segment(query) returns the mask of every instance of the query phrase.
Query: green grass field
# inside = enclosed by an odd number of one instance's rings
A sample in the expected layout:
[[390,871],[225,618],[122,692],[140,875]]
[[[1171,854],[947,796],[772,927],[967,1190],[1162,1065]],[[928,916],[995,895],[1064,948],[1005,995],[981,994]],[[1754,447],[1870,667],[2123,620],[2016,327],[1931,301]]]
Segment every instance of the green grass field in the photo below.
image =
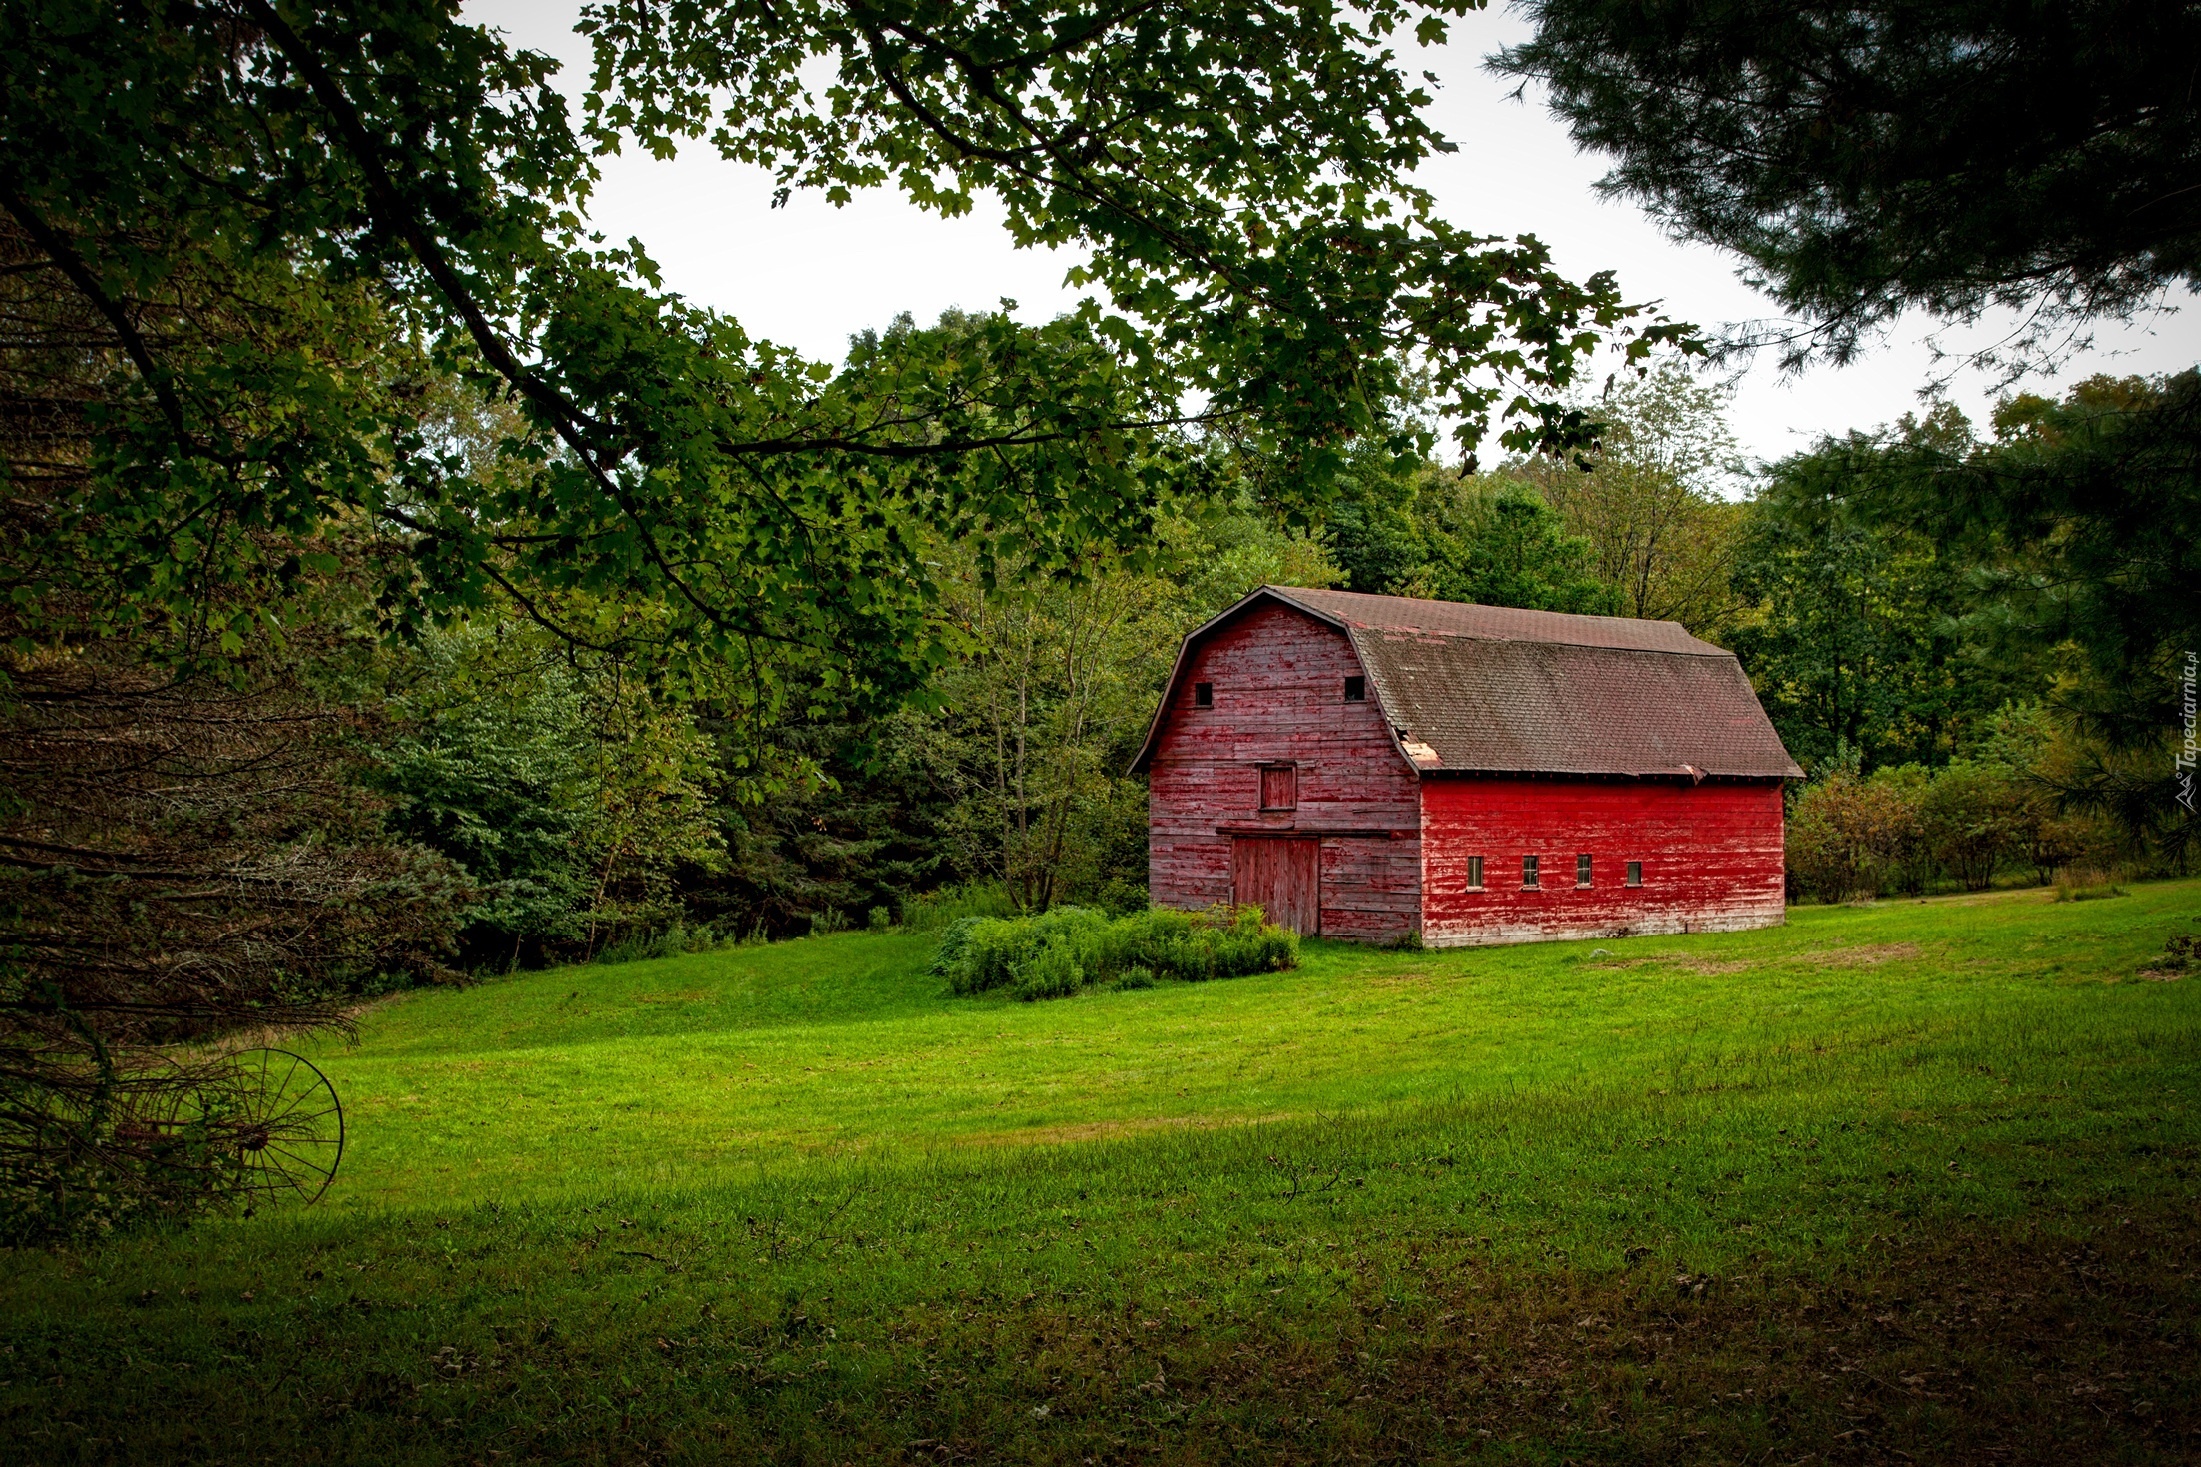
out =
[[69,1250],[15,1252],[0,1283],[0,1451],[21,1461],[1345,1461],[2153,1461],[2201,1456],[2200,978],[2143,978],[2150,957],[2201,916],[2201,881],[2058,905],[2040,891],[1800,911],[1777,931],[1441,953],[1374,952],[1314,942],[1295,972],[1034,1004],[944,997],[923,937],[846,935],[406,995],[364,1012],[357,1041],[313,1050],[344,1095],[351,1132],[343,1176],[322,1205]]

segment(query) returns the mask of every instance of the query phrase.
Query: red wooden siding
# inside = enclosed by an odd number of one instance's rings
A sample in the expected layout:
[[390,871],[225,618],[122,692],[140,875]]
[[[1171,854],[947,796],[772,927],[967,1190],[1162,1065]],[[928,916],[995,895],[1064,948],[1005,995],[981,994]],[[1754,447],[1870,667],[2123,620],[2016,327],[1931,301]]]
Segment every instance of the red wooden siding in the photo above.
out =
[[1319,933],[1319,838],[1236,836],[1232,838],[1233,903],[1259,905],[1269,921],[1304,935]]
[[[1423,785],[1424,940],[1437,947],[1550,938],[1717,931],[1776,925],[1784,920],[1782,794],[1776,782],[1724,783],[1605,782],[1499,778],[1430,778]],[[1540,890],[1522,889],[1522,857],[1540,857]],[[1468,887],[1469,857],[1484,856],[1484,889]],[[1592,886],[1576,886],[1577,859],[1592,856]],[[1624,886],[1628,861],[1642,862],[1643,886]]]
[[[1150,767],[1150,891],[1155,903],[1189,909],[1229,901],[1233,898],[1232,827],[1318,838],[1320,929],[1324,935],[1384,940],[1414,929],[1419,921],[1421,857],[1419,781],[1393,745],[1376,701],[1344,702],[1344,678],[1365,675],[1344,633],[1301,612],[1272,602],[1255,606],[1196,647],[1164,715]],[[1291,765],[1295,809],[1262,810],[1263,766]],[[1195,707],[1194,684],[1213,686],[1213,707]]]

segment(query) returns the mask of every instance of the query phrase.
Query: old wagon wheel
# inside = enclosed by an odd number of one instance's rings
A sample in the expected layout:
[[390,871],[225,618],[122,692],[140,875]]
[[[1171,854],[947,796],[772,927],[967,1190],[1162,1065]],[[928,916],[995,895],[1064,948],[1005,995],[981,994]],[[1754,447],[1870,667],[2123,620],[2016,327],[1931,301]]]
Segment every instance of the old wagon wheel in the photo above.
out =
[[209,1133],[234,1169],[231,1187],[248,1197],[280,1198],[294,1195],[309,1204],[319,1198],[334,1179],[344,1147],[344,1127],[340,1101],[327,1077],[306,1058],[283,1050],[255,1049],[226,1057],[219,1082],[203,1094]]

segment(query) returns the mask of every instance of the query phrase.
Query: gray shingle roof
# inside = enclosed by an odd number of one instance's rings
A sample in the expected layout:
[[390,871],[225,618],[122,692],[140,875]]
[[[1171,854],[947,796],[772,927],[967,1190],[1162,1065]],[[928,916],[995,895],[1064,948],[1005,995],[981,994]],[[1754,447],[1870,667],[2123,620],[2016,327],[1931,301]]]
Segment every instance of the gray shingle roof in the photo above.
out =
[[[1347,632],[1407,758],[1423,772],[1755,778],[1801,778],[1733,654],[1694,637],[1677,623],[1553,613],[1305,588],[1263,587],[1186,639],[1191,643],[1265,596],[1298,608]],[[1159,717],[1136,767],[1144,767],[1159,734]]]

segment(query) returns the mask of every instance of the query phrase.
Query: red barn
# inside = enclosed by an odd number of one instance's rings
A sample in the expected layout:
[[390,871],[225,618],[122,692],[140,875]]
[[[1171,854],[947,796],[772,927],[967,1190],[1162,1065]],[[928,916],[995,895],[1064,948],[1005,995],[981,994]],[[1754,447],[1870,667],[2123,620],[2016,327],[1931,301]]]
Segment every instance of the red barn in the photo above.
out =
[[1188,636],[1134,769],[1150,778],[1150,892],[1156,904],[1184,908],[1250,901],[1303,934],[1383,941],[1415,933],[1434,947],[1590,936],[1732,930],[1780,924],[1784,915],[1783,780],[1800,777],[1732,654],[1693,637],[1676,623],[1540,612],[1299,588],[1263,587]]

